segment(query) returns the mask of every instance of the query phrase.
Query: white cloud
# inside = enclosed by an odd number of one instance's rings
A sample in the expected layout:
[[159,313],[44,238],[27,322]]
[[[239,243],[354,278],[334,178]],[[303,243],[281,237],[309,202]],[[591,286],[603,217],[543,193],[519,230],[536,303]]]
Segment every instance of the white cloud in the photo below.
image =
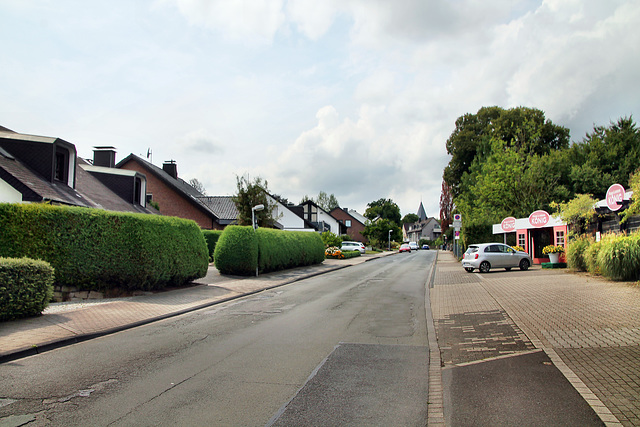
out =
[[640,57],[640,2],[636,0],[455,0],[406,0],[394,2],[383,0],[259,0],[248,2],[217,0],[155,0],[132,2],[97,0],[78,8],[77,2],[61,0],[53,6],[47,2],[0,2],[0,12],[5,19],[0,32],[7,54],[0,58],[0,113],[4,126],[23,132],[62,137],[76,144],[81,155],[89,156],[93,145],[116,145],[121,154],[144,153],[152,146],[156,163],[172,158],[178,161],[181,176],[200,179],[210,194],[229,194],[235,192],[235,176],[247,173],[267,179],[272,190],[294,201],[306,194],[334,193],[343,205],[363,211],[368,202],[390,197],[400,205],[403,214],[416,211],[421,198],[429,215],[437,215],[442,171],[448,160],[444,146],[457,117],[491,104],[507,108],[522,105],[542,109],[554,123],[570,127],[576,141],[595,124],[605,124],[623,115],[638,114],[640,89],[636,83]]

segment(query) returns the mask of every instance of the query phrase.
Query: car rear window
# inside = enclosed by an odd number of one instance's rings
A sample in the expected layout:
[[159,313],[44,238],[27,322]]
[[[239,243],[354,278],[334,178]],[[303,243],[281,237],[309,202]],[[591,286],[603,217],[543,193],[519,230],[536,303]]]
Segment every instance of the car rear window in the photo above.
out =
[[466,252],[467,253],[474,253],[478,251],[478,247],[476,246],[469,246]]

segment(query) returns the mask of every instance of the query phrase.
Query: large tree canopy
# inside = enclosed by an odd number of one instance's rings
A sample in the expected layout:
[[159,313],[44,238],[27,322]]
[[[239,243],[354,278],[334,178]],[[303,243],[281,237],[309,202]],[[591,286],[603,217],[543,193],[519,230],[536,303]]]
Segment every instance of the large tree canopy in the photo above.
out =
[[397,204],[390,199],[382,199],[369,203],[364,215],[364,216],[370,220],[374,220],[378,217],[387,219],[397,225],[401,224],[401,216],[400,209]]

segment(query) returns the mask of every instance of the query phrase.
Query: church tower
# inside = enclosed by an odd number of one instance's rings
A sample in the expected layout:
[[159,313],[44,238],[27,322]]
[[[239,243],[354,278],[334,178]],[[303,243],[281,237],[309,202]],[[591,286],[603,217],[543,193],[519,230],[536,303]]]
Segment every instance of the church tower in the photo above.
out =
[[419,221],[423,221],[427,219],[426,211],[425,210],[421,200],[420,205],[417,214],[419,218]]

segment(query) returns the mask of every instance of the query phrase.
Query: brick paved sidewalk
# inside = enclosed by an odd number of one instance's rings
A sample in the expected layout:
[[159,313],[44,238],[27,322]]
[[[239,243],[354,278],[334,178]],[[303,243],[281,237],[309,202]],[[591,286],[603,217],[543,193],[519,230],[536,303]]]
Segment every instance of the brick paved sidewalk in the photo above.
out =
[[496,270],[487,274],[467,273],[450,253],[440,252],[432,288],[430,292],[432,311],[444,364],[455,364],[538,348],[544,351],[607,425],[640,425],[640,288],[628,283],[611,282],[562,270],[545,270],[535,267],[526,272]]
[[147,295],[109,300],[95,300],[90,303],[81,302],[45,311],[44,315],[38,317],[0,323],[0,363],[49,350],[58,347],[126,329],[198,309],[253,293],[294,282],[305,278],[379,258],[393,253],[370,254],[346,260],[327,260],[319,265],[298,268],[246,278],[220,275],[214,267],[210,266],[207,276],[196,281],[196,286]]

